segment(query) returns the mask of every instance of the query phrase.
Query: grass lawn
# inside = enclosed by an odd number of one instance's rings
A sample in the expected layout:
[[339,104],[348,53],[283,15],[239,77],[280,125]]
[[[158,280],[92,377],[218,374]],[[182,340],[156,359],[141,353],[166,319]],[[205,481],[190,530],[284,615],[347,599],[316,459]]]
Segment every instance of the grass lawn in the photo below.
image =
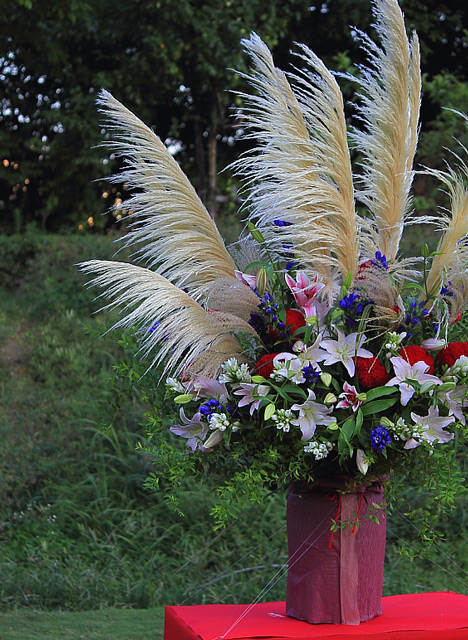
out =
[[159,607],[145,610],[124,610],[112,609],[78,612],[54,612],[38,611],[30,609],[19,609],[7,614],[0,615],[0,639],[5,640],[77,640],[81,639],[90,640],[162,640],[163,636],[164,616],[164,607]]

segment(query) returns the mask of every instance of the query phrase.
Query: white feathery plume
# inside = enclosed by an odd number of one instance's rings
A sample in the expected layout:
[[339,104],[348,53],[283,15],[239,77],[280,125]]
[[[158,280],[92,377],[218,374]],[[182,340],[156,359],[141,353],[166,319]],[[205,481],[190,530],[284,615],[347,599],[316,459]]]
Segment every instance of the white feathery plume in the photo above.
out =
[[[301,58],[313,71],[290,75],[298,87],[294,93],[284,73],[275,66],[269,49],[255,33],[248,40],[243,40],[243,45],[251,57],[254,69],[251,75],[243,75],[258,91],[259,95],[241,94],[247,105],[242,114],[250,131],[247,137],[258,140],[258,146],[251,155],[244,157],[234,165],[247,180],[253,205],[250,217],[265,237],[268,247],[284,258],[292,248],[305,271],[312,275],[318,274],[325,283],[331,286],[337,269],[344,277],[349,271],[356,272],[359,242],[355,216],[351,166],[341,92],[333,76],[316,56],[307,47],[302,46]],[[275,226],[274,221],[278,219],[292,224],[288,226]]]
[[141,356],[153,355],[149,368],[166,360],[164,372],[177,374],[189,366],[192,373],[214,377],[228,358],[235,357],[240,362],[247,361],[237,340],[230,333],[234,331],[255,333],[251,326],[236,317],[230,318],[228,314],[209,313],[187,294],[176,287],[162,276],[142,267],[122,262],[92,260],[79,264],[80,269],[86,274],[95,275],[87,286],[98,286],[104,290],[101,296],[112,301],[104,309],[120,307],[123,317],[111,328],[138,328],[141,332]]
[[[453,278],[457,279],[463,275],[466,276],[468,264],[468,167],[459,157],[460,163],[458,172],[450,168],[446,172],[428,169],[427,173],[435,176],[446,185],[450,199],[451,205],[449,213],[440,212],[438,226],[443,234],[438,244],[437,251],[439,255],[434,256],[427,280],[427,289],[433,295],[437,294],[442,284]],[[463,116],[468,122],[467,117]]]
[[247,286],[236,278],[220,278],[207,285],[206,296],[204,302],[204,306],[209,310],[221,310],[225,313],[232,314],[248,323],[251,312],[258,312],[259,299],[252,289]]
[[[364,33],[357,31],[370,62],[370,67],[360,67],[363,76],[358,80],[353,76],[347,76],[360,83],[362,104],[359,108],[360,115],[365,127],[364,131],[354,130],[351,136],[363,156],[363,189],[358,196],[371,212],[376,231],[374,251],[379,250],[391,260],[396,257],[406,217],[411,205],[409,193],[414,175],[412,167],[417,144],[421,88],[419,42],[415,33],[410,44],[406,34],[403,16],[397,0],[375,0],[373,10],[376,20],[376,29],[382,41],[382,49]],[[428,222],[427,218],[420,218],[416,222]]]
[[227,248],[238,270],[245,271],[249,265],[250,266],[249,273],[256,274],[260,266],[252,267],[252,263],[264,261],[266,258],[266,254],[260,244],[256,241],[255,241],[250,232],[243,230],[240,235],[237,241],[230,243]]
[[116,153],[124,158],[125,166],[121,173],[111,177],[112,181],[125,183],[135,190],[125,206],[132,211],[130,229],[125,238],[125,246],[139,244],[144,245],[136,251],[136,256],[179,287],[184,287],[195,299],[203,294],[204,285],[217,278],[233,276],[235,267],[216,226],[191,184],[163,143],[155,133],[108,92],[103,90],[100,94],[98,103],[110,122],[109,126],[114,132],[114,139],[107,143]]

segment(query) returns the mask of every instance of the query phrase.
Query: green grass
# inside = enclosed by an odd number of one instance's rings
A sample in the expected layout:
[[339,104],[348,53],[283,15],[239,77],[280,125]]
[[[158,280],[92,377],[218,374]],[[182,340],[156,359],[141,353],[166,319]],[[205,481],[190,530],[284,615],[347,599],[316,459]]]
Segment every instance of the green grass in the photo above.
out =
[[[161,419],[170,425],[171,416],[157,384],[157,371],[149,379],[149,397],[136,393],[125,374],[125,364],[117,376],[112,367],[121,362],[130,366],[134,358],[132,345],[111,334],[102,337],[109,319],[92,313],[99,307],[73,264],[92,257],[110,258],[114,250],[110,238],[29,235],[18,238],[0,237],[0,382],[0,608],[5,612],[0,621],[0,638],[106,638],[161,638],[162,606],[177,603],[252,602],[287,559],[284,494],[274,495],[244,513],[226,531],[214,533],[209,513],[214,502],[215,482],[203,488],[193,482],[186,485],[182,497],[183,519],[169,509],[160,494],[144,490],[143,481],[151,470],[151,457],[136,450],[136,444],[147,439],[141,421],[146,410],[157,406]],[[402,541],[412,544],[417,534],[397,515],[390,517],[384,594],[437,590],[468,592],[466,547],[468,539],[465,505],[459,505],[454,517],[443,525],[444,537],[434,559],[440,567],[427,560],[410,562],[396,551]],[[264,600],[284,600],[286,582],[283,576],[265,596]]]
[[29,609],[19,609],[11,613],[0,615],[0,637],[4,640],[67,640],[80,640],[84,638],[88,640],[162,640],[163,636],[164,612],[162,608],[135,611],[111,609],[97,611],[77,612],[46,612]]

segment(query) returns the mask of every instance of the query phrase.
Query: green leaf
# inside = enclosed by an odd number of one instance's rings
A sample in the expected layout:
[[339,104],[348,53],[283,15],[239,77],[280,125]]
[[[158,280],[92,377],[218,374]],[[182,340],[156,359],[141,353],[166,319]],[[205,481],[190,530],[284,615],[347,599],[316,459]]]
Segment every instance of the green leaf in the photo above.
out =
[[345,436],[347,442],[349,443],[353,435],[355,428],[356,424],[354,418],[355,417],[349,417],[343,425],[341,429],[341,433]]
[[271,417],[275,414],[276,410],[276,407],[274,403],[270,403],[265,409],[264,415],[264,419],[267,420],[271,419]]
[[267,379],[260,375],[255,375],[251,377],[252,382],[256,383],[254,384],[259,384],[265,382],[266,380]]
[[253,261],[246,266],[244,270],[246,272],[250,271],[252,269],[259,267],[265,267],[267,263],[266,263],[263,261]]
[[353,433],[353,437],[359,435],[360,432],[362,427],[363,421],[363,414],[361,409],[360,407],[356,413],[356,419],[355,417],[356,423],[355,428]]
[[377,414],[382,412],[391,407],[397,402],[397,398],[387,399],[377,400],[373,402],[367,403],[362,405],[361,409],[364,416],[373,414]]
[[289,395],[285,390],[283,387],[275,386],[275,389],[278,393],[284,400],[289,401],[291,400]]
[[354,418],[350,417],[344,424],[340,431],[338,439],[338,453],[342,455],[347,448],[349,452],[349,457],[351,457],[353,453],[353,449],[350,443],[355,427],[355,423]]
[[366,323],[367,320],[373,308],[373,304],[369,304],[364,307],[364,308],[358,327],[358,333],[363,333],[365,329]]
[[401,291],[410,289],[411,290],[415,289],[425,294],[426,293],[424,288],[420,285],[417,283],[407,283],[401,287]]
[[353,279],[353,272],[351,271],[349,271],[346,276],[343,283],[343,285],[347,290],[350,287]]
[[282,387],[283,390],[290,394],[295,395],[299,395],[300,397],[307,398],[307,395],[303,389],[296,385],[292,384],[287,384]]
[[383,396],[389,395],[399,390],[394,387],[384,386],[380,386],[372,389],[366,392],[366,402],[371,401]]

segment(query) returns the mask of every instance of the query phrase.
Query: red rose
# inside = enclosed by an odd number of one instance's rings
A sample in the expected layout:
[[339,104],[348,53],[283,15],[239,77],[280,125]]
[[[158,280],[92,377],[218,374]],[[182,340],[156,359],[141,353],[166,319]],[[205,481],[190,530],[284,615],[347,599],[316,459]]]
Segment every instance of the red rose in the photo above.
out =
[[286,326],[288,333],[293,334],[298,329],[306,324],[304,316],[300,311],[293,309],[286,309]]
[[376,358],[368,358],[356,357],[356,371],[360,385],[365,389],[369,389],[380,386],[384,386],[390,379],[389,375],[382,363]]
[[468,356],[468,342],[451,342],[437,354],[438,361],[441,366],[446,365],[451,368],[459,357],[463,355]]
[[267,354],[263,356],[257,361],[255,366],[255,370],[258,375],[262,375],[264,378],[268,379],[274,368],[273,364],[273,360],[279,353],[273,353],[271,354]]
[[434,361],[431,355],[421,347],[417,345],[410,345],[399,350],[398,355],[412,365],[419,361],[423,361],[429,365],[429,368],[426,373],[429,374],[433,374],[434,370]]

